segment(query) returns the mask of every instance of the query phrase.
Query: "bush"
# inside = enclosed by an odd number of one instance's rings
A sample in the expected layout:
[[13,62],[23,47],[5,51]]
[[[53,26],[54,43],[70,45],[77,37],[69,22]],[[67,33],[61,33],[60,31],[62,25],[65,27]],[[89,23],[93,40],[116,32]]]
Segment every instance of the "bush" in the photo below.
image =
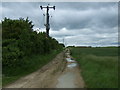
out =
[[34,25],[33,26],[32,21],[29,21],[27,17],[26,19],[21,18],[18,20],[14,20],[5,18],[2,22],[2,39],[3,37],[2,45],[3,61],[2,59],[3,67],[3,73],[4,73],[8,72],[4,69],[9,68],[11,68],[18,67],[22,65],[24,61],[23,62],[23,58],[28,57],[31,55],[36,55],[36,54],[40,55],[44,55],[49,53],[54,50],[57,50],[63,47],[61,45],[60,46],[57,40],[51,37],[46,37],[46,33],[44,32],[37,33],[37,32],[32,29]]

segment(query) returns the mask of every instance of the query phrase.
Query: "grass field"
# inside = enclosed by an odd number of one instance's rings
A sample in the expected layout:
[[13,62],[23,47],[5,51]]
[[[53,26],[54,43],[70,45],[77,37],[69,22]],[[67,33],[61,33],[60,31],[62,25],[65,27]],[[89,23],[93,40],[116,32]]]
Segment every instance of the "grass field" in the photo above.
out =
[[3,74],[2,79],[2,86],[4,86],[12,82],[13,82],[21,77],[31,73],[35,71],[43,66],[52,60],[57,54],[61,52],[61,50],[59,51],[54,51],[49,54],[43,55],[31,55],[30,57],[24,58],[25,63],[22,63],[24,64],[20,66],[22,67],[10,68],[3,68],[5,71],[4,70],[5,74]]
[[81,69],[82,69],[82,72],[81,72],[87,88],[117,88],[118,86],[118,48],[71,48],[71,55],[77,60],[79,64]]

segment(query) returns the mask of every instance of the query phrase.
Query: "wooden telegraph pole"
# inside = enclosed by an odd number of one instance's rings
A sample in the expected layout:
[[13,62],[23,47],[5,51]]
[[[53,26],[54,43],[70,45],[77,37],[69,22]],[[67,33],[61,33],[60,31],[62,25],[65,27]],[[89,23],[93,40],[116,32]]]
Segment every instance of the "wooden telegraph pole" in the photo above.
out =
[[47,10],[46,13],[46,25],[45,23],[47,37],[49,37],[50,24],[49,23],[49,9],[54,9],[55,11],[55,6],[51,6],[53,7],[49,6],[49,3],[48,6],[40,6],[41,9],[45,9],[44,8]]

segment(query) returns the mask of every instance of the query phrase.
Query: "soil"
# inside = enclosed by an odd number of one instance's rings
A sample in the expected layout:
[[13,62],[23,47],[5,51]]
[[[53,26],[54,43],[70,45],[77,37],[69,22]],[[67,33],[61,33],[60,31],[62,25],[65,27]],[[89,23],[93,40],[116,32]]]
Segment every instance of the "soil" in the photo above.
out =
[[[13,83],[10,84],[4,87],[5,88],[84,88],[85,85],[80,73],[81,70],[79,68],[79,66],[78,66],[76,61],[71,59],[73,58],[70,56],[70,52],[69,49],[66,49],[66,50],[56,56],[51,62],[44,66],[40,69],[35,72],[32,73],[26,76],[21,78]],[[70,61],[65,59],[68,58],[70,59]]]

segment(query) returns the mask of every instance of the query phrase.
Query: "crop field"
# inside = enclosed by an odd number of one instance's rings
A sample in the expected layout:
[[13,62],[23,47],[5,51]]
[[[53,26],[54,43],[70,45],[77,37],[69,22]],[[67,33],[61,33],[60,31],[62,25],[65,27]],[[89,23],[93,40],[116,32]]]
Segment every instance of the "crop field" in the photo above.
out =
[[118,88],[118,48],[111,48],[113,47],[109,48],[79,48],[75,47],[77,48],[71,48],[71,54],[76,60],[79,64],[82,71],[81,72],[83,78],[85,82],[85,86],[88,88]]

